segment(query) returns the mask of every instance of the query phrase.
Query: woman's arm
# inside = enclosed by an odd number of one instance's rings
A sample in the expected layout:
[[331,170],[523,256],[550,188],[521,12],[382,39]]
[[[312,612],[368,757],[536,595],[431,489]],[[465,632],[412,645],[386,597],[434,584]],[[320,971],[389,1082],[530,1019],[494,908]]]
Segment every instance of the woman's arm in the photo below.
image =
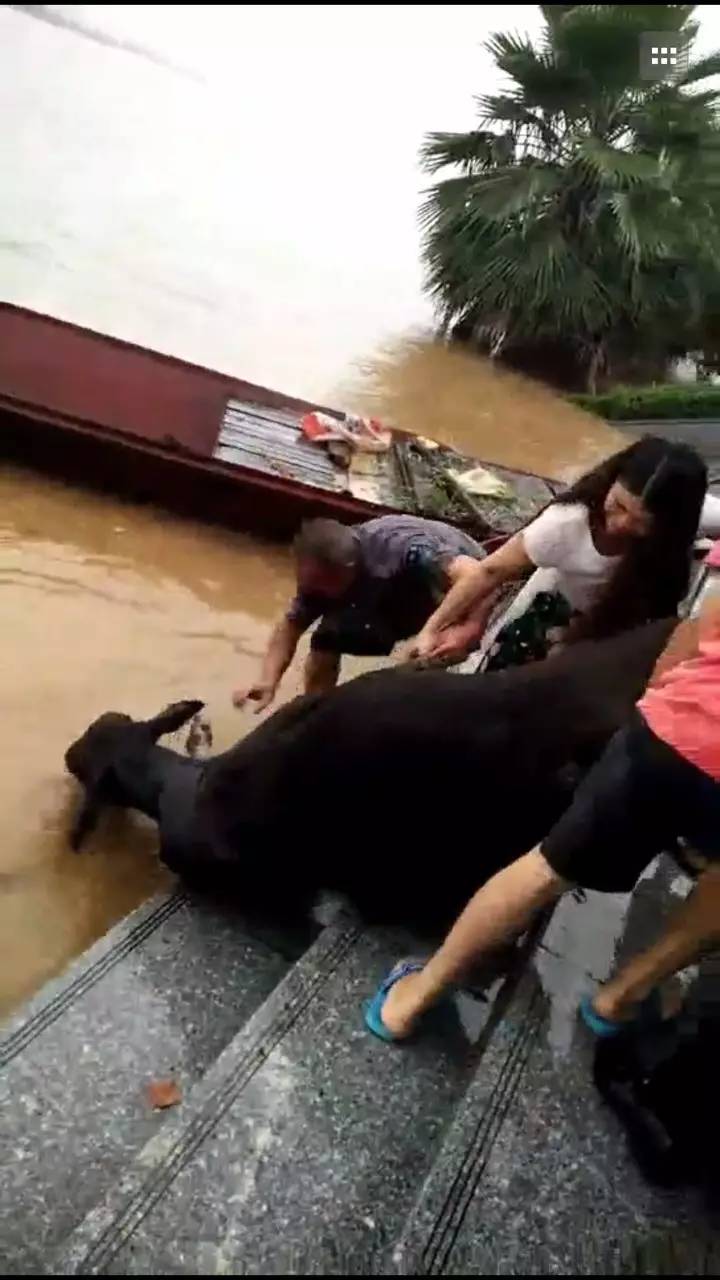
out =
[[502,584],[520,577],[536,567],[526,552],[522,533],[518,533],[491,555],[479,562],[464,556],[456,557],[448,570],[452,585],[413,643],[411,653],[419,657],[432,657],[436,648],[441,648],[441,631],[465,620],[470,613],[479,618],[484,613],[483,604],[487,604],[486,621],[493,595]]
[[680,663],[698,655],[699,629],[699,618],[681,620],[672,633],[654,668],[647,687],[652,687],[658,683],[667,672]]
[[720,583],[711,583],[703,600],[698,615],[680,621],[672,633],[654,668],[648,687],[652,687],[661,681],[664,675],[676,666],[699,655],[701,644],[716,643],[720,640]]

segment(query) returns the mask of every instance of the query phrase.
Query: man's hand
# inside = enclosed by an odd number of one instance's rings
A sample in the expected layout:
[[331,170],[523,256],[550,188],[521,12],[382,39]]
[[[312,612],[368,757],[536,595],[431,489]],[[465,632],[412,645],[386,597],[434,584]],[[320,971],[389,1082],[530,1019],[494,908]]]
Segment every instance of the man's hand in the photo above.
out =
[[251,701],[257,703],[253,713],[257,715],[270,706],[274,699],[277,689],[277,684],[261,681],[256,682],[248,688],[236,690],[232,696],[233,705],[237,708],[241,708]]
[[293,658],[300,637],[305,629],[305,624],[284,616],[273,629],[257,680],[247,688],[234,691],[232,700],[235,707],[241,708],[249,701],[256,703],[255,714],[261,713],[272,703],[283,675]]

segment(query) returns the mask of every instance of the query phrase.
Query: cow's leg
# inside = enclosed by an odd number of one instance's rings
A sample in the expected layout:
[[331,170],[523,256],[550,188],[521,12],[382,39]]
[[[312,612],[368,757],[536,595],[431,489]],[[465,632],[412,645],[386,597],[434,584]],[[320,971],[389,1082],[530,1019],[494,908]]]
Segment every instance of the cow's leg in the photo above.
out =
[[614,978],[600,988],[593,1001],[595,1010],[610,1021],[622,1021],[631,1018],[637,1006],[662,982],[697,960],[704,953],[720,946],[720,869],[714,868],[704,872],[687,900],[673,913],[656,943],[629,961]]
[[536,848],[496,874],[479,889],[456,922],[442,946],[420,972],[411,974],[397,982],[388,993],[382,1009],[382,1020],[388,1030],[399,1038],[409,1035],[419,1018],[486,953],[501,946],[525,929],[539,909],[553,902],[571,886],[554,872],[540,850]]

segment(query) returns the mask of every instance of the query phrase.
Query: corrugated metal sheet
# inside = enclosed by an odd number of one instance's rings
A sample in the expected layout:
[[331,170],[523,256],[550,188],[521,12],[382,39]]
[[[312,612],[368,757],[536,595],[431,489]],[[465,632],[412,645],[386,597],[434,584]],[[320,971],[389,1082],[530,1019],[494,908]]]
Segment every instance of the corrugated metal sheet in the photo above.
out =
[[270,474],[287,478],[299,483],[333,492],[347,491],[347,474],[334,465],[324,450],[307,442],[302,435],[299,426],[301,415],[295,412],[230,400],[227,405],[214,455],[220,461]]
[[478,533],[484,531],[511,534],[521,527],[554,497],[551,488],[538,477],[522,475],[491,464],[490,470],[508,483],[513,492],[512,502],[479,498],[459,504],[449,500],[442,477],[448,470],[458,472],[475,465],[474,460],[444,447],[426,453],[424,449],[398,446],[401,461],[412,473],[413,486],[403,482],[402,468],[393,463],[393,451],[379,455],[356,454],[350,472],[336,466],[322,447],[307,442],[300,429],[301,413],[232,399],[227,404],[213,457],[223,462],[291,480],[295,483],[334,493],[350,493],[368,503],[398,510],[415,510],[449,520],[468,520],[468,510],[477,517]]

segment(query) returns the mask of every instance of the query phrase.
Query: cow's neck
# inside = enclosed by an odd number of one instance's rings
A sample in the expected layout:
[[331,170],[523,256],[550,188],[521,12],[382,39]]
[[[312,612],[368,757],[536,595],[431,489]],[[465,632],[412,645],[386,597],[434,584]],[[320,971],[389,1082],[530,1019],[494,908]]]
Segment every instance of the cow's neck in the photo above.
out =
[[115,767],[116,778],[123,796],[123,803],[155,820],[159,819],[163,794],[168,788],[175,789],[179,783],[183,783],[197,772],[198,766],[195,762],[166,748],[154,745],[140,756],[135,754],[121,760]]

